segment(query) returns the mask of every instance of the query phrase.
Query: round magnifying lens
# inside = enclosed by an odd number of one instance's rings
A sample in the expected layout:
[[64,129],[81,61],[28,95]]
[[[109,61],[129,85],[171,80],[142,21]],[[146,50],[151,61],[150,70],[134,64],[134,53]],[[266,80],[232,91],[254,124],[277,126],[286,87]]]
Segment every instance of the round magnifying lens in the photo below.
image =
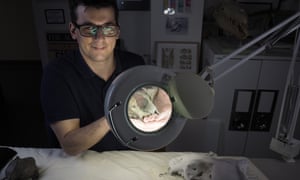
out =
[[164,89],[154,85],[147,85],[139,88],[133,92],[129,99],[127,106],[127,112],[128,118],[131,123],[134,127],[140,131],[145,132],[154,132],[159,130],[166,126],[166,125],[171,118],[172,114],[172,103],[170,98],[168,94]]

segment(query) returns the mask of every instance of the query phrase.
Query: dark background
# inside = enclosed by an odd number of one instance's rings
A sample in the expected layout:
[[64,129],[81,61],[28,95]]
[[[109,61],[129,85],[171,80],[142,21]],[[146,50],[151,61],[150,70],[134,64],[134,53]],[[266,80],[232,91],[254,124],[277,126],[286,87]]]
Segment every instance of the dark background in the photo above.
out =
[[46,130],[44,124],[43,115],[40,103],[40,85],[42,73],[42,66],[40,61],[16,61],[11,60],[7,61],[0,61],[0,145],[30,147],[47,147],[47,141]]

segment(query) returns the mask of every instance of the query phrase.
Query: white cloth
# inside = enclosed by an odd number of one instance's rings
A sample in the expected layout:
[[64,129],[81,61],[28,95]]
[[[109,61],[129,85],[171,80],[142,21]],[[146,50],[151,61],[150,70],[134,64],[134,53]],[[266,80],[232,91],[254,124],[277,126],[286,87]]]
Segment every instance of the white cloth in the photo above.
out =
[[[68,156],[60,149],[27,148],[12,147],[18,154],[19,158],[29,157],[33,157],[39,170],[40,176],[40,180],[69,179],[76,180],[112,180],[121,179],[128,180],[126,179],[135,180],[182,180],[182,176],[173,176],[168,173],[169,161],[173,158],[187,154],[205,154],[207,153],[179,152],[153,152],[131,151],[109,151],[100,153],[92,151],[88,151],[77,156]],[[262,178],[259,180],[266,180],[265,176],[264,176],[252,163],[248,172],[254,175]]]

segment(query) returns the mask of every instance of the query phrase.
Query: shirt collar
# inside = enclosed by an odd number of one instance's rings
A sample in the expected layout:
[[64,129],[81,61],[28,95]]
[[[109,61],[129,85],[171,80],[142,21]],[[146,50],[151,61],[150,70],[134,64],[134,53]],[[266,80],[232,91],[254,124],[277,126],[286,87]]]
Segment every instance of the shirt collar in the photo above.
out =
[[[82,75],[86,78],[92,78],[96,76],[96,75],[91,69],[85,61],[82,56],[79,50],[74,52],[76,53],[74,54],[75,58],[75,64]],[[116,68],[113,73],[112,76],[115,76],[122,72],[122,67],[120,62],[120,58],[116,52],[115,50],[114,55],[114,60],[116,63]]]

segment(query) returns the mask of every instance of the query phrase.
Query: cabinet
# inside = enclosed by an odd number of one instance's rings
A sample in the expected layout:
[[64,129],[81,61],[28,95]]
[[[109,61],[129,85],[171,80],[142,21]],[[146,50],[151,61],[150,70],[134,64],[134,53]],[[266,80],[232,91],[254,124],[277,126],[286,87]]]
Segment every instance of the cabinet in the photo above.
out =
[[[279,114],[288,71],[291,59],[292,50],[290,48],[284,49],[275,48],[266,53],[263,53],[253,58],[216,81],[214,85],[215,93],[215,104],[213,110],[208,118],[221,119],[223,126],[220,135],[219,146],[218,148],[219,154],[228,155],[241,155],[251,157],[273,157],[277,154],[269,149],[269,145],[276,132],[277,128]],[[218,62],[232,51],[238,48],[238,44],[229,39],[221,38],[213,38],[204,40],[203,45],[203,65],[207,66]],[[221,65],[214,70],[215,76],[226,70],[247,55],[252,50],[247,50],[242,54],[235,57]],[[297,78],[300,73],[300,64],[298,61],[296,64]]]

